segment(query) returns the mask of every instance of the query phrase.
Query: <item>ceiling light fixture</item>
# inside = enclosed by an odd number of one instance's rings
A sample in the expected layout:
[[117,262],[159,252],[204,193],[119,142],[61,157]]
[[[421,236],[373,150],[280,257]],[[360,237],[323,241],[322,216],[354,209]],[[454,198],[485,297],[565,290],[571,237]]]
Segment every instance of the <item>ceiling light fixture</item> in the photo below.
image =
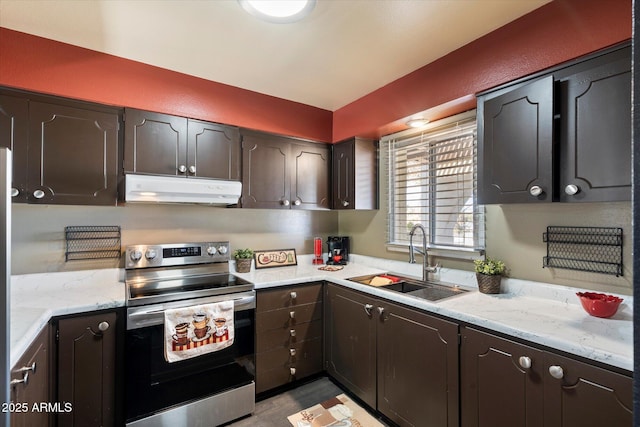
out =
[[417,118],[413,118],[407,121],[406,123],[409,127],[416,128],[422,127],[428,124],[430,120],[420,117]]
[[263,20],[274,23],[290,23],[298,21],[309,15],[315,7],[316,0],[237,0],[245,11]]

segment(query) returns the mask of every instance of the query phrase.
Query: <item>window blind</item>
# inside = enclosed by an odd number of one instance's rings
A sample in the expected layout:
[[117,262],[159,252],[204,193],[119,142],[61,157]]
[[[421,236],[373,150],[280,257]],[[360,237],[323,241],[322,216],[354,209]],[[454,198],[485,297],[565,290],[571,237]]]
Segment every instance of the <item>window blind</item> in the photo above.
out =
[[478,249],[484,249],[484,208],[477,205],[477,173],[476,126],[475,115],[466,114],[463,118],[432,123],[427,129],[416,132],[404,132],[384,138],[388,145],[389,199],[388,243],[399,245],[409,245],[409,232],[414,225],[420,223],[426,228],[430,247]]

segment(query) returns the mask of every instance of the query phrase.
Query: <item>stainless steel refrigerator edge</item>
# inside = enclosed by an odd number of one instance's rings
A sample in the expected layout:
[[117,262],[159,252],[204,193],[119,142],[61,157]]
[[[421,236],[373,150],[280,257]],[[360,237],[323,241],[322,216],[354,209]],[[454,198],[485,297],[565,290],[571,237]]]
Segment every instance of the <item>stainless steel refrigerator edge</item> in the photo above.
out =
[[[0,266],[2,277],[2,283],[0,295],[0,312],[3,320],[0,327],[0,342],[2,342],[2,350],[0,356],[1,373],[0,380],[2,387],[2,396],[3,410],[10,401],[10,330],[9,326],[10,310],[10,288],[11,266],[11,208],[10,187],[12,179],[12,164],[11,151],[6,148],[0,148],[0,213],[2,220],[2,224],[0,232],[1,249],[0,258]],[[9,411],[2,410],[0,418],[2,426],[9,426]]]

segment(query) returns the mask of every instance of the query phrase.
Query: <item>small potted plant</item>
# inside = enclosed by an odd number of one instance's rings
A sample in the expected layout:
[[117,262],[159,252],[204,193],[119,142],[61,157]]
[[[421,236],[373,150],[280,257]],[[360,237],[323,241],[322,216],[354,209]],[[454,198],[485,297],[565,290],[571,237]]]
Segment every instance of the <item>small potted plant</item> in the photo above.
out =
[[252,250],[248,248],[243,249],[235,249],[232,255],[236,262],[236,272],[241,273],[245,273],[250,272],[252,259],[254,254]]
[[500,289],[501,279],[505,272],[506,267],[503,261],[487,257],[483,259],[474,260],[474,267],[478,284],[479,290],[481,293],[492,294],[496,294],[500,293]]

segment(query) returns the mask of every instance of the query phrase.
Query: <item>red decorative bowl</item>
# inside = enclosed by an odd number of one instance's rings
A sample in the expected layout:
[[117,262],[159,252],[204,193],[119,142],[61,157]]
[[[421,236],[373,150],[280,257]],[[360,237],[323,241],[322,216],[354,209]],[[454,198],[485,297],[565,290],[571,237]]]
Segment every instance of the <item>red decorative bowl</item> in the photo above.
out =
[[587,313],[595,317],[606,318],[613,316],[617,311],[619,306],[623,299],[612,295],[607,295],[602,293],[588,292],[579,292],[575,294],[579,297],[584,309]]

